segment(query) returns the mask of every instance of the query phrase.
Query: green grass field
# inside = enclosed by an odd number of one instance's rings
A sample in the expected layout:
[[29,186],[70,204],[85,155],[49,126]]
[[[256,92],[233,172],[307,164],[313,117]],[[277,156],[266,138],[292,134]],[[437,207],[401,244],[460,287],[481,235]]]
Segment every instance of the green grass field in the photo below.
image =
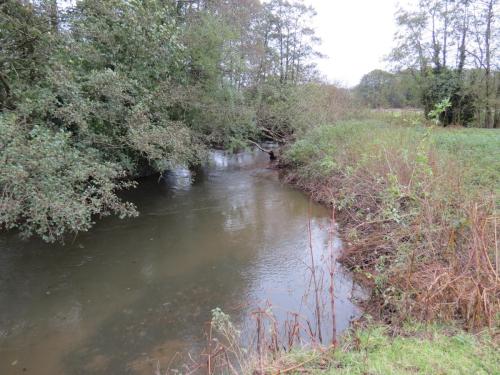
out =
[[[424,127],[413,121],[414,126],[396,126],[382,120],[354,120],[333,125],[321,126],[311,131],[303,138],[297,141],[286,153],[286,158],[308,177],[328,176],[336,167],[341,168],[347,166],[353,168],[371,158],[380,156],[380,153],[391,148],[400,149],[403,155],[418,145],[425,146],[433,144],[438,152],[441,152],[446,159],[459,162],[467,172],[467,182],[477,187],[489,188],[498,191],[500,184],[500,131],[493,129]],[[345,159],[348,154],[352,156],[350,160]]]

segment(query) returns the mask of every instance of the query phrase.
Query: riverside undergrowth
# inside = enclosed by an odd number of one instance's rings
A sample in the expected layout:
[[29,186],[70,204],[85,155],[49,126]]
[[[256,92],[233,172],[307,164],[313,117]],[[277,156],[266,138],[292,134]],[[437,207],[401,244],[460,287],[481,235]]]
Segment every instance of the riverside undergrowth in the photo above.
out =
[[404,326],[395,335],[386,325],[372,324],[363,329],[357,329],[344,336],[339,347],[335,350],[316,351],[306,350],[299,350],[291,352],[270,366],[268,373],[316,374],[347,375],[358,375],[371,374],[375,375],[436,374],[496,374],[500,361],[500,357],[497,349],[486,334],[474,335],[449,326],[429,325],[428,326],[411,323]]
[[[240,333],[232,323],[229,316],[216,308],[210,327],[209,340],[214,343],[207,346],[208,351],[204,355],[202,361],[189,368],[188,373],[228,374],[234,375],[241,374],[329,374],[333,375],[348,374],[398,375],[413,374],[496,374],[500,363],[500,353],[490,333],[485,331],[470,334],[453,325],[423,324],[409,320],[399,327],[392,327],[366,319],[356,323],[334,346],[308,345],[277,348],[272,340],[259,350],[251,347],[245,348],[241,346]],[[269,333],[271,337],[274,332],[271,325]]]
[[374,120],[361,120],[321,126],[313,130],[286,150],[281,161],[285,167],[286,180],[309,192],[314,199],[335,207],[342,222],[345,251],[341,262],[353,271],[360,281],[371,287],[372,295],[367,307],[374,316],[394,325],[402,324],[409,316],[421,321],[457,321],[468,329],[497,328],[500,309],[500,292],[498,234],[498,218],[500,170],[500,133],[494,130],[464,129],[457,128],[447,129],[414,125],[400,126]]

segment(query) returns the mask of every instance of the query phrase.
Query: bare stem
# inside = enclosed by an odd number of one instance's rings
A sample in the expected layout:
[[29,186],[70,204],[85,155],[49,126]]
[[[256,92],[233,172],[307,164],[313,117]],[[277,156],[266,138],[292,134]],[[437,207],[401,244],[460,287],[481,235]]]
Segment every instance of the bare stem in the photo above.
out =
[[308,226],[309,246],[311,261],[311,273],[313,282],[315,297],[315,305],[317,325],[317,330],[319,342],[322,343],[321,318],[321,307],[319,295],[319,287],[316,275],[316,269],[314,259],[314,255],[312,239],[311,220],[311,206],[310,204],[308,215]]

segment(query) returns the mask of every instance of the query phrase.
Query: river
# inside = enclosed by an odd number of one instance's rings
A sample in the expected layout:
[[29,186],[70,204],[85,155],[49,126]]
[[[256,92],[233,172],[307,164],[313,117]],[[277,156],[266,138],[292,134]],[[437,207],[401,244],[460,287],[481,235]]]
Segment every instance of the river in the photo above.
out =
[[[326,208],[310,202],[305,195],[280,182],[276,171],[270,169],[267,155],[258,151],[230,155],[214,150],[205,166],[195,173],[182,169],[167,173],[163,179],[156,177],[142,179],[138,187],[124,196],[136,204],[141,214],[137,218],[122,220],[112,217],[99,220],[92,230],[70,239],[63,245],[45,244],[35,238],[25,242],[13,233],[0,235],[0,374],[72,375],[81,374],[153,374],[158,364],[163,368],[180,364],[188,353],[196,353],[205,341],[204,332],[213,308],[219,307],[229,314],[236,325],[248,330],[253,327],[250,312],[257,306],[272,305],[278,319],[291,310],[310,318],[313,310],[309,302],[303,298],[310,281],[308,274],[309,254],[308,223],[310,219],[313,248],[319,261],[329,242],[330,214]],[[351,319],[361,313],[350,299],[354,286],[350,276],[337,266],[335,275],[336,323],[339,332],[347,327]],[[337,253],[341,243],[336,239],[334,248]]]

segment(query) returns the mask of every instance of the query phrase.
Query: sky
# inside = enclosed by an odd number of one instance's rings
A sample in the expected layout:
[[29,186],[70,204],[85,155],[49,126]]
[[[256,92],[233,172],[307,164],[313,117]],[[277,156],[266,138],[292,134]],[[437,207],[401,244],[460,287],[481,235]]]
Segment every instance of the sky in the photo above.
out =
[[329,57],[317,61],[321,73],[325,75],[329,81],[340,83],[344,86],[349,87],[355,86],[360,80],[363,75],[374,69],[382,69],[387,68],[387,64],[383,61],[384,56],[388,55],[394,45],[393,39],[396,28],[394,17],[398,4],[402,1],[394,0],[305,0],[304,2],[313,6],[318,13],[313,22],[318,36],[323,40],[318,49]]

